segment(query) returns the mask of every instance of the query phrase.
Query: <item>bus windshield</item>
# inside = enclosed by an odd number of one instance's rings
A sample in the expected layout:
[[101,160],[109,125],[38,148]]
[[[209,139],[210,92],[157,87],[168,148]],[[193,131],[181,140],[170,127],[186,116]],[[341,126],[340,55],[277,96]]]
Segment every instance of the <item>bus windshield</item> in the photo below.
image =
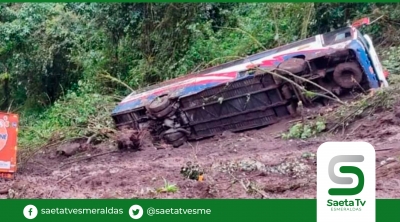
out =
[[322,35],[324,40],[324,46],[329,45],[335,44],[346,41],[352,38],[351,28],[349,27],[345,27],[347,28],[342,28],[334,31],[332,32],[326,33]]

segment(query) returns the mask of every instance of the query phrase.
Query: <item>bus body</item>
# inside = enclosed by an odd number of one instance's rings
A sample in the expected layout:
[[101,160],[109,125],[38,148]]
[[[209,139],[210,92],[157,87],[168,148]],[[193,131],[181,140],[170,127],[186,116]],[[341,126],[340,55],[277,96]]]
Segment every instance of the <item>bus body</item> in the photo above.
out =
[[[154,135],[177,147],[181,145],[188,139],[199,139],[215,135],[224,131],[238,131],[270,125],[286,117],[295,115],[297,102],[301,101],[306,106],[311,106],[325,97],[317,96],[334,94],[339,97],[349,91],[358,88],[365,90],[388,86],[387,75],[380,62],[371,39],[368,35],[362,35],[357,26],[353,25],[327,33],[318,35],[217,66],[209,68],[197,73],[190,74],[154,85],[128,95],[112,112],[112,116],[118,128],[127,127],[137,130],[151,129]],[[304,92],[299,86],[310,92],[314,92],[313,96],[306,96]]]

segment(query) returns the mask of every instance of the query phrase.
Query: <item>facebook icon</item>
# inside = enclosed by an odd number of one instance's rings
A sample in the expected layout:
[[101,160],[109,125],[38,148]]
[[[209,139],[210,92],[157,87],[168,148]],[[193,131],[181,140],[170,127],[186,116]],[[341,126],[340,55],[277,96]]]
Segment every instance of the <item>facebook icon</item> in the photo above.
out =
[[37,216],[38,212],[37,208],[33,205],[28,205],[24,208],[23,213],[23,215],[28,219],[33,219]]

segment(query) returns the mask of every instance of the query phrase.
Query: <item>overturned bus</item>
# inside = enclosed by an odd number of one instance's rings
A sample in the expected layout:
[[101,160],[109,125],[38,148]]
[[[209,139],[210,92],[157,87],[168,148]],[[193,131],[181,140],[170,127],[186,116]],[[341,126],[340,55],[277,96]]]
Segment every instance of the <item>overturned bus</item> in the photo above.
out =
[[[119,103],[112,113],[117,128],[121,130],[129,128],[139,131],[149,129],[152,135],[176,147],[183,145],[187,140],[197,140],[227,131],[236,132],[271,125],[282,119],[295,115],[298,102],[301,101],[304,106],[311,106],[319,101],[324,101],[324,95],[331,94],[340,97],[354,89],[368,90],[388,86],[387,77],[388,73],[383,69],[375,50],[371,38],[367,35],[362,35],[358,28],[361,25],[369,25],[369,18],[358,21],[352,25],[327,33],[318,35],[286,45],[259,53],[198,72],[180,77],[151,86],[129,95]],[[310,97],[305,91],[314,92]]]

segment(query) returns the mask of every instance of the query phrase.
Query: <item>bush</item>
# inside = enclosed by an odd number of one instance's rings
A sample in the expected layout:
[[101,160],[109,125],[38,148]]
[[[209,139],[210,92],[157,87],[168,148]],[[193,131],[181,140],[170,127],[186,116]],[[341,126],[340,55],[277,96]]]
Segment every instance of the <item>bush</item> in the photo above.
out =
[[24,149],[38,147],[53,141],[60,141],[71,138],[80,137],[87,137],[95,134],[104,135],[113,128],[113,122],[110,116],[112,110],[116,104],[111,96],[103,95],[97,93],[91,88],[90,83],[80,81],[78,90],[69,92],[63,97],[54,103],[52,107],[39,115],[26,115],[21,117],[21,130],[19,133],[19,146]]
[[292,126],[289,131],[288,133],[283,133],[282,136],[283,139],[292,139],[290,138],[299,139],[306,139],[316,135],[319,133],[323,132],[326,128],[326,126],[325,121],[321,120],[317,120],[319,121],[309,123],[309,124],[298,123]]

